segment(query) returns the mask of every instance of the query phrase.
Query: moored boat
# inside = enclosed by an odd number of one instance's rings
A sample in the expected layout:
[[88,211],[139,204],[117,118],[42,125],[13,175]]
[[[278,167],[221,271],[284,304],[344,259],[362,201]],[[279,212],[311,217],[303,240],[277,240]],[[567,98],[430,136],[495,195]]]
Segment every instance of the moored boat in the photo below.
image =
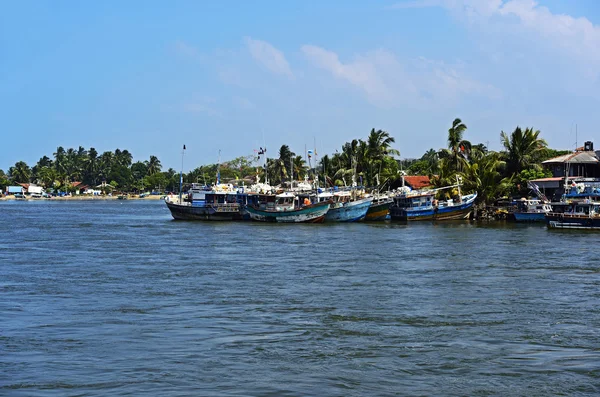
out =
[[394,197],[394,201],[390,208],[390,215],[392,220],[409,221],[453,220],[469,219],[473,205],[477,197],[477,193],[466,195],[459,195],[459,199],[441,201],[435,200],[436,190],[426,191],[408,192],[402,193]]
[[364,221],[379,221],[387,219],[389,215],[389,209],[393,201],[392,197],[387,196],[375,196],[365,216]]
[[231,221],[245,220],[244,208],[247,203],[248,195],[244,193],[233,190],[233,188],[225,185],[218,185],[212,188],[203,188],[195,184],[193,184],[187,195],[180,200],[178,196],[166,196],[165,201],[174,219],[179,220]]
[[555,229],[577,229],[600,230],[600,202],[587,199],[581,201],[561,202],[552,204],[552,211],[547,213],[545,216],[548,228]]
[[373,197],[366,197],[353,200],[351,191],[340,191],[342,192],[328,193],[322,193],[318,196],[320,202],[324,201],[333,200],[325,217],[325,222],[353,222],[363,220],[373,200]]
[[246,206],[246,210],[252,220],[264,222],[291,223],[318,223],[323,222],[328,211],[331,201],[327,201],[311,204],[301,205],[294,194],[288,192],[276,195],[259,195],[258,200],[258,204],[250,203]]
[[546,213],[551,212],[552,208],[549,204],[537,199],[523,199],[517,204],[517,209],[513,213],[516,222],[544,222]]

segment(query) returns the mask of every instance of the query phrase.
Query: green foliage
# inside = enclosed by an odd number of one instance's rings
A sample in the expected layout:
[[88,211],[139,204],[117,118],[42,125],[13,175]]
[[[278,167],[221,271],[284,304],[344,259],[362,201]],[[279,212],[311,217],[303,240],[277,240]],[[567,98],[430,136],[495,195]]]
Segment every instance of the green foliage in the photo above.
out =
[[9,168],[9,178],[13,184],[20,183],[30,183],[31,169],[24,161],[18,161],[14,166]]
[[10,182],[8,177],[3,170],[0,169],[0,189],[4,190],[3,191],[7,188],[6,187],[10,185]]
[[540,160],[546,149],[547,144],[543,139],[539,138],[540,130],[534,131],[531,127],[524,130],[517,126],[515,130],[509,135],[502,131],[501,134],[501,141],[505,149],[503,153],[507,166],[507,172],[510,174],[518,174],[522,170],[531,166],[541,168]]

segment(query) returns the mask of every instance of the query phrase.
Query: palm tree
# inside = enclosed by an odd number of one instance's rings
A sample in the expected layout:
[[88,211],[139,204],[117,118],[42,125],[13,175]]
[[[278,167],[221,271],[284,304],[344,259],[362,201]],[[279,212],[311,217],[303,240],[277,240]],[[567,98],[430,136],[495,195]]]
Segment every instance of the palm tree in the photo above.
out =
[[119,166],[130,167],[132,163],[132,156],[127,149],[121,151],[120,149],[116,149],[114,153],[114,160],[115,164]]
[[87,159],[86,182],[90,183],[93,185],[97,185],[98,169],[98,153],[95,148],[91,147],[87,154],[88,159]]
[[304,177],[306,173],[306,165],[304,160],[302,156],[300,155],[296,155],[293,159],[293,174],[297,180],[302,180]]
[[438,171],[439,167],[438,162],[439,164],[439,153],[432,148],[431,147],[421,158],[421,160],[426,162],[428,167],[428,175],[432,175],[436,173]]
[[[374,178],[376,177],[378,184],[380,178],[381,170],[385,157],[392,155],[400,155],[399,151],[391,148],[391,144],[395,142],[395,140],[388,132],[381,130],[375,130],[374,127],[371,131],[367,140],[367,148],[368,150],[364,159],[364,166],[370,170],[367,183],[372,183]],[[375,173],[375,169],[378,171]]]
[[49,188],[53,186],[57,180],[59,178],[55,169],[51,167],[46,166],[40,168],[38,172],[38,179],[45,188]]
[[64,174],[66,171],[66,166],[65,162],[66,160],[65,151],[63,147],[59,146],[54,154],[53,154],[55,159],[54,162],[55,170],[56,170],[58,174]]
[[440,157],[449,158],[453,166],[456,171],[461,171],[462,167],[461,159],[467,159],[471,151],[471,143],[468,141],[463,139],[463,135],[467,128],[460,118],[456,118],[453,122],[451,127],[448,131],[448,148],[440,150]]
[[507,171],[509,175],[517,174],[530,166],[539,167],[539,165],[535,164],[538,159],[543,153],[546,148],[547,144],[543,139],[539,138],[540,131],[527,128],[524,130],[517,126],[515,130],[509,135],[502,131],[501,134],[501,141],[505,149],[505,154],[507,166]]
[[146,163],[147,167],[147,174],[149,175],[153,175],[156,173],[160,172],[162,167],[160,160],[155,156],[150,156],[150,160]]
[[31,174],[31,170],[29,166],[23,161],[19,161],[12,167],[10,167],[9,171],[10,179],[15,183],[28,183],[30,179]]
[[501,171],[505,164],[501,159],[499,153],[492,152],[483,156],[475,161],[463,163],[463,170],[460,174],[464,183],[463,189],[468,192],[478,192],[477,202],[488,204],[498,197],[504,195],[511,189],[512,181],[512,177],[502,178]]
[[114,163],[114,155],[111,151],[106,151],[100,156],[99,161],[99,176],[105,181],[107,180]]

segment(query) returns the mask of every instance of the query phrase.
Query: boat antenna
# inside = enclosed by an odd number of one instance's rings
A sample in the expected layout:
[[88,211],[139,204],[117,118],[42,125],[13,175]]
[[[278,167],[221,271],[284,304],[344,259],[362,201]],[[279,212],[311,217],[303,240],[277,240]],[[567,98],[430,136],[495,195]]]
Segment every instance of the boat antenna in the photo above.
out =
[[185,143],[183,146],[182,155],[182,161],[180,175],[179,194],[179,204],[182,204],[182,194],[183,174],[183,166],[184,156],[186,148],[186,147]]

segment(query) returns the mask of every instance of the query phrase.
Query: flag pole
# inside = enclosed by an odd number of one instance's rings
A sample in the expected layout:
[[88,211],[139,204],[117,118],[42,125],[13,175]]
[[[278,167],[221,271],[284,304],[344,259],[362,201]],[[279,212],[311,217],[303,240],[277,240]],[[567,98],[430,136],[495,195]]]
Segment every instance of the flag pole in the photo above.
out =
[[182,192],[183,174],[183,164],[184,156],[186,148],[185,144],[183,145],[182,156],[182,161],[180,175],[179,194],[179,203],[181,206],[182,202]]

